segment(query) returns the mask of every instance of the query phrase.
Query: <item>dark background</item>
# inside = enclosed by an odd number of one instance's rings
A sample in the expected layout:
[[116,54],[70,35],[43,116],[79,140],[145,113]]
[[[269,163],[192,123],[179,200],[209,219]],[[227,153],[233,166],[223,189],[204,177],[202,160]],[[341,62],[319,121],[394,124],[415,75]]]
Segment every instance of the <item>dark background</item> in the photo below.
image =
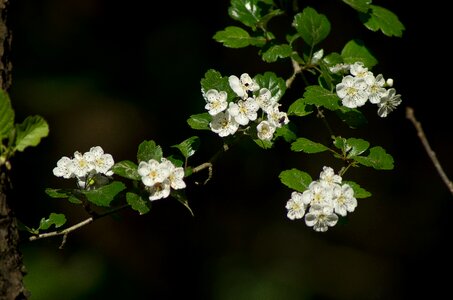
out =
[[[406,28],[402,38],[390,38],[362,27],[354,11],[339,1],[300,1],[299,6],[311,5],[332,22],[332,33],[323,44],[325,51],[339,51],[348,40],[360,37],[374,53],[380,64],[372,71],[394,79],[396,91],[402,95],[403,104],[386,119],[377,118],[374,105],[363,109],[370,123],[364,128],[346,133],[384,147],[395,159],[394,171],[378,171],[364,168],[354,169],[346,174],[372,193],[372,197],[360,200],[356,211],[346,220],[324,233],[316,233],[302,222],[287,220],[285,205],[291,191],[279,182],[278,173],[293,167],[307,171],[315,178],[325,163],[339,164],[327,155],[309,155],[290,153],[287,144],[277,144],[275,150],[265,151],[247,142],[226,153],[214,167],[213,178],[206,187],[189,183],[187,192],[194,217],[175,199],[157,200],[148,214],[140,216],[133,210],[102,219],[71,234],[63,250],[59,250],[60,237],[21,243],[28,274],[24,280],[34,299],[173,299],[181,297],[204,299],[410,299],[414,296],[434,298],[450,291],[449,271],[452,266],[450,242],[452,197],[427,156],[412,125],[405,117],[405,107],[412,106],[447,174],[452,175],[452,145],[449,86],[450,55],[446,43],[451,27],[446,10],[436,0],[419,7],[399,1],[377,1],[373,2],[396,13]],[[224,75],[273,71],[286,79],[291,71],[289,63],[263,64],[255,48],[229,49],[211,39],[215,33],[230,25],[242,26],[228,17],[226,0],[209,2],[171,1],[160,2],[88,0],[25,0],[10,3],[9,19],[13,33],[13,85],[10,92],[18,123],[29,115],[39,114],[49,122],[50,134],[38,147],[29,149],[13,158],[14,208],[20,220],[32,227],[51,212],[65,212],[71,225],[87,217],[78,207],[46,196],[44,188],[72,186],[73,182],[54,177],[51,172],[59,158],[100,145],[118,161],[126,159],[134,160],[138,144],[144,140],[154,140],[163,147],[165,156],[172,146],[193,135],[202,137],[201,147],[191,164],[196,165],[205,161],[221,147],[221,139],[212,133],[194,131],[185,123],[188,116],[205,111],[200,91],[200,80],[208,69],[216,69]],[[314,139],[327,137],[318,119],[307,118],[298,123],[302,135]],[[298,81],[291,93],[300,98],[304,87]],[[286,23],[276,20],[274,26],[282,29]]]

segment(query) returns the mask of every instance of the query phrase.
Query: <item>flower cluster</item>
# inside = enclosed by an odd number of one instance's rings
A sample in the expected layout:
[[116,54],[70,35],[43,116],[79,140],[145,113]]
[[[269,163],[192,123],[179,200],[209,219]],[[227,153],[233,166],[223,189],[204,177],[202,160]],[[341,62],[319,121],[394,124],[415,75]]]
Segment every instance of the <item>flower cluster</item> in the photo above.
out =
[[64,155],[57,163],[57,165],[53,170],[53,174],[58,177],[62,177],[67,179],[76,177],[78,186],[84,189],[88,189],[105,184],[108,180],[107,176],[113,175],[113,171],[110,170],[114,164],[114,160],[111,154],[105,153],[101,146],[90,147],[89,152],[82,153],[78,151],[74,152],[74,157],[70,158]]
[[177,167],[169,160],[163,157],[160,162],[154,159],[150,159],[148,162],[142,161],[139,164],[138,169],[138,173],[141,177],[142,182],[150,193],[149,199],[152,201],[168,197],[170,194],[171,188],[175,189],[182,189],[187,186],[183,180],[184,174],[184,169],[181,167]]
[[339,216],[346,216],[348,212],[353,212],[357,205],[357,201],[354,196],[354,192],[350,185],[346,184],[342,184],[342,177],[334,173],[332,168],[324,166],[320,174],[319,179],[310,183],[309,188],[302,193],[296,191],[292,192],[291,197],[286,204],[287,216],[290,220],[300,219],[305,216],[305,222],[307,226],[313,227],[315,231],[324,232],[337,223]]
[[[202,91],[206,103],[205,107],[208,111],[212,118],[210,125],[211,130],[222,137],[235,134],[238,129],[242,126],[246,126],[252,121],[256,122],[257,135],[259,139],[268,141],[272,139],[276,129],[290,122],[286,113],[279,110],[280,105],[267,88],[261,88],[247,73],[243,73],[239,78],[234,75],[229,76],[229,85],[237,96],[235,101],[227,102],[227,92],[214,89],[210,89],[207,91]],[[264,118],[258,118],[258,113],[261,108]]]
[[377,104],[378,108],[378,115],[381,117],[385,117],[401,103],[401,95],[396,94],[396,90],[392,88],[393,80],[389,79],[385,80],[382,74],[376,76],[370,71],[361,62],[357,62],[351,65],[345,64],[339,64],[329,69],[334,73],[341,72],[346,72],[350,73],[342,77],[342,81],[336,85],[336,93],[342,100],[342,104],[349,108],[354,108],[363,106],[368,100],[373,104]]

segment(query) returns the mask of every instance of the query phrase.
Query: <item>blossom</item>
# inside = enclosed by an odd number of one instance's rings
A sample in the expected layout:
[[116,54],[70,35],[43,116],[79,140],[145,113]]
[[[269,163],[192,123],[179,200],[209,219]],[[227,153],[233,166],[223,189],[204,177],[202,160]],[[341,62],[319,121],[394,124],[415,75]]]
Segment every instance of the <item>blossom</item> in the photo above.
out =
[[378,104],[378,112],[377,112],[380,117],[385,117],[392,111],[402,102],[400,94],[396,94],[396,90],[394,88],[390,88],[384,96],[383,96]]
[[296,219],[300,219],[304,216],[307,205],[303,202],[302,196],[303,195],[299,192],[294,191],[293,193],[292,191],[291,197],[288,201],[286,205],[286,209],[288,210],[287,215],[288,218],[292,220]]
[[305,222],[307,226],[313,227],[314,230],[318,232],[326,232],[329,227],[335,226],[339,218],[333,211],[333,208],[330,206],[314,204],[310,208],[308,212],[305,217]]
[[289,120],[286,112],[283,112],[279,110],[279,105],[275,105],[267,111],[267,117],[270,124],[275,127],[278,128],[282,127],[284,125],[289,123]]
[[334,194],[333,201],[334,212],[342,216],[346,216],[347,212],[353,212],[357,206],[357,200],[354,196],[354,192],[352,188],[348,184],[344,184],[341,186],[336,186],[333,193]]
[[349,108],[354,108],[359,107],[364,105],[368,99],[368,95],[366,92],[367,84],[363,78],[358,79],[350,75],[343,76],[342,82],[336,85],[336,92],[338,96],[342,99],[342,104]]
[[150,192],[149,200],[154,201],[159,199],[166,198],[170,195],[171,187],[170,181],[169,179],[165,179],[164,181],[156,183],[152,186],[148,187],[148,191]]
[[270,109],[274,107],[276,103],[272,97],[271,92],[266,88],[261,88],[258,95],[256,96],[255,100],[256,102],[262,110],[266,112]]
[[68,157],[64,156],[58,160],[57,165],[53,170],[53,174],[58,177],[62,177],[66,179],[70,178],[75,176],[73,172],[74,167],[73,164],[73,160]]
[[232,117],[228,111],[224,111],[226,112],[221,112],[214,116],[212,120],[209,125],[210,125],[211,130],[219,135],[219,136],[224,137],[229,135],[233,135],[238,129],[239,125],[236,120]]
[[245,100],[246,99],[253,96],[253,92],[260,90],[259,89],[259,85],[252,79],[248,73],[244,73],[238,78],[237,76],[233,75],[229,76],[229,84],[233,91],[241,98]]
[[106,153],[105,154],[103,149],[99,146],[91,147],[89,152],[93,155],[89,157],[92,159],[92,162],[94,169],[97,173],[101,173],[106,175],[109,176],[113,175],[113,171],[110,170],[111,168],[114,164],[114,160],[111,154]]
[[257,135],[260,140],[267,140],[267,141],[271,140],[276,129],[275,126],[271,125],[268,121],[261,121],[257,126]]
[[78,151],[74,152],[73,165],[73,171],[76,177],[83,177],[88,175],[90,171],[94,169],[92,162],[94,159],[94,155],[90,152],[85,152],[83,155],[81,152]]
[[366,82],[368,86],[366,90],[368,94],[368,99],[369,99],[371,103],[376,104],[380,102],[381,98],[385,95],[387,91],[384,87],[386,83],[381,73],[375,77],[372,75],[365,77],[365,82]]
[[169,168],[169,173],[168,177],[170,184],[171,188],[176,189],[182,189],[186,187],[186,185],[184,181],[183,182],[184,174],[184,169],[181,167],[177,167],[169,160],[165,158],[162,158],[162,160],[161,164],[163,165],[167,165],[168,170]]
[[210,89],[205,93],[203,95],[206,101],[205,109],[207,109],[210,115],[215,115],[222,111],[226,109],[228,105],[227,100],[227,93],[224,91],[220,91],[220,92],[214,89]]
[[322,172],[320,172],[319,181],[319,182],[325,186],[330,187],[331,187],[335,184],[340,184],[342,181],[342,177],[334,173],[334,170],[330,167],[324,166]]
[[361,78],[365,79],[365,77],[369,76],[373,76],[373,73],[366,68],[362,62],[356,62],[350,66],[350,71],[349,69],[350,74],[354,76],[356,78]]
[[170,169],[166,164],[162,164],[154,159],[150,159],[148,162],[142,161],[139,164],[138,169],[138,173],[141,177],[141,179],[144,185],[150,187],[154,186],[157,183],[161,183],[167,178],[170,173]]
[[248,98],[246,101],[240,100],[236,103],[231,102],[228,109],[229,114],[233,117],[238,124],[243,125],[247,125],[251,121],[256,120],[257,116],[257,112],[259,108],[258,103],[252,98]]
[[324,53],[323,49],[321,49],[317,51],[313,54],[311,61],[312,64],[317,64],[322,58],[324,54]]

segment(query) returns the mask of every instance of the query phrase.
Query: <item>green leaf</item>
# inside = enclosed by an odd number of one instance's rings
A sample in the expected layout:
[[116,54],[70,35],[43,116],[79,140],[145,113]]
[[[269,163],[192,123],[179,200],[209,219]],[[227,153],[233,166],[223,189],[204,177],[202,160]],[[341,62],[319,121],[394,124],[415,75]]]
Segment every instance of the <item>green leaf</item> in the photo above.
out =
[[198,114],[194,115],[191,115],[189,119],[187,121],[188,125],[193,129],[200,130],[210,130],[210,125],[209,125],[212,119],[211,114],[210,116],[207,112],[205,113]]
[[286,58],[291,56],[293,50],[291,46],[287,44],[284,44],[280,45],[275,45],[271,47],[263,53],[262,57],[264,61],[269,63],[277,61],[280,58]]
[[4,90],[0,89],[0,144],[2,140],[2,139],[9,136],[9,135],[11,131],[14,127],[14,111],[11,104],[10,99],[8,95]]
[[149,206],[151,202],[149,200],[145,199],[139,195],[131,192],[126,192],[126,197],[127,203],[131,206],[133,210],[137,211],[141,215],[148,213],[150,211],[150,207]]
[[47,123],[42,117],[38,116],[29,116],[24,120],[22,124],[16,125],[16,137],[14,150],[22,152],[26,148],[30,146],[34,146],[38,145],[42,138],[46,137],[49,132],[49,128]]
[[305,153],[310,153],[308,154],[323,152],[329,150],[329,148],[320,143],[314,142],[308,139],[304,138],[300,137],[302,138],[299,138],[291,144],[291,150],[297,152],[303,151]]
[[289,143],[293,141],[297,138],[297,136],[294,131],[289,127],[292,127],[291,123],[287,123],[289,124],[286,124],[281,127],[277,128],[274,134],[274,136],[275,138],[282,137],[285,141]]
[[280,99],[284,94],[286,90],[286,84],[285,80],[279,77],[274,73],[269,71],[268,71],[263,74],[259,74],[254,77],[255,80],[260,87],[261,88],[267,88],[271,93],[271,101],[278,102]]
[[183,190],[172,190],[171,192],[171,196],[178,200],[181,203],[187,208],[192,216],[194,216],[193,212],[188,203],[188,200]]
[[193,136],[178,144],[179,145],[175,145],[172,147],[178,148],[186,159],[194,154],[196,150],[198,150],[200,144],[200,140],[198,136]]
[[282,183],[290,188],[300,192],[302,192],[308,189],[309,184],[313,181],[311,177],[308,173],[301,171],[297,169],[293,168],[293,169],[282,171],[279,176],[280,179]]
[[73,195],[72,195],[68,197],[68,201],[71,203],[76,204],[82,204],[83,202],[75,196]]
[[234,48],[242,48],[246,47],[250,45],[258,46],[262,46],[266,43],[266,39],[263,37],[254,37],[250,36],[248,32],[243,29],[239,27],[233,26],[229,26],[222,31],[218,31],[213,37],[215,41],[222,43],[225,47]]
[[341,182],[344,184],[348,184],[354,191],[354,197],[357,199],[366,198],[371,196],[372,194],[363,188],[358,184],[352,181],[345,181]]
[[39,225],[38,230],[46,230],[50,228],[53,224],[55,227],[55,228],[59,228],[60,227],[66,223],[66,218],[64,214],[51,213],[48,219],[42,218]]
[[112,170],[114,173],[125,178],[126,178],[134,180],[140,180],[141,178],[137,171],[138,167],[134,162],[128,160],[124,160],[116,163],[113,165]]
[[124,190],[127,187],[121,182],[117,181],[113,181],[113,182],[109,184],[93,190],[83,191],[82,192],[87,198],[91,202],[96,205],[101,206],[108,207],[113,200],[117,194]]
[[153,140],[148,140],[150,141],[144,141],[139,145],[137,154],[137,158],[138,162],[144,161],[147,162],[152,159],[154,159],[158,161],[160,161],[163,155],[163,153],[161,147],[154,142]]
[[387,9],[379,6],[374,5],[370,5],[372,11],[365,14],[360,14],[359,16],[366,28],[370,30],[375,31],[381,30],[382,33],[387,36],[391,36],[402,37],[403,32],[405,29],[404,25],[400,22],[398,18],[394,13]]
[[273,147],[273,143],[272,141],[262,140],[258,138],[253,140],[257,145],[263,149],[271,149]]
[[363,63],[365,67],[370,68],[374,67],[378,63],[377,59],[374,57],[361,40],[356,39],[350,41],[346,44],[342,50],[341,55],[343,58],[345,63],[352,64],[359,61]]
[[365,166],[372,167],[378,170],[390,170],[394,168],[394,162],[393,157],[389,154],[380,146],[375,147],[371,148],[367,157],[361,156],[354,157],[354,160],[361,164]]
[[335,111],[335,112],[339,118],[349,126],[349,127],[354,129],[359,128],[363,126],[368,122],[366,118],[359,110],[345,107],[346,106],[341,106],[340,109]]
[[254,31],[256,28],[256,24],[260,21],[261,17],[261,10],[258,5],[258,0],[231,0],[231,5],[228,10],[229,16],[233,19],[241,22],[245,25],[252,28]]
[[311,86],[307,86],[304,93],[304,101],[306,104],[310,104],[324,107],[330,110],[336,110],[340,108],[340,99],[337,94],[325,89],[318,85],[313,85]]
[[360,12],[365,13],[370,9],[371,0],[344,0],[342,1],[356,10]]
[[72,189],[60,189],[46,188],[45,191],[46,194],[52,198],[67,198],[71,196],[72,194]]
[[350,149],[347,155],[348,158],[352,158],[361,154],[366,151],[369,147],[369,142],[365,140],[356,138],[348,138],[346,142],[348,146],[349,150]]
[[307,104],[303,98],[300,98],[293,102],[289,107],[287,111],[288,116],[294,115],[300,117],[308,115],[312,113],[313,109],[311,105]]
[[228,77],[223,77],[218,71],[211,69],[205,73],[204,79],[203,77],[200,82],[203,91],[206,92],[211,89],[214,89],[218,91],[223,91],[227,92],[227,101],[231,101],[236,98],[236,95],[230,87]]
[[311,47],[319,43],[327,37],[331,30],[331,26],[329,21],[326,16],[322,14],[318,14],[316,10],[310,7],[306,7],[302,12],[295,15],[294,19],[292,24],[305,42]]

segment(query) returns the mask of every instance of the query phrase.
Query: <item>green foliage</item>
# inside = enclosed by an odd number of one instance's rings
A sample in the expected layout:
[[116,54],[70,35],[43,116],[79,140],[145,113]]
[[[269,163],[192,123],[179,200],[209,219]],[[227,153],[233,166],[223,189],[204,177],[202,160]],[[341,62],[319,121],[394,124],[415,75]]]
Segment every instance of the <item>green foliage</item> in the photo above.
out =
[[190,116],[190,117],[187,121],[188,125],[193,129],[200,130],[210,130],[210,128],[209,124],[212,118],[209,114],[210,113],[200,113],[202,114],[197,114]]
[[133,210],[137,211],[141,215],[148,213],[150,210],[150,201],[142,196],[132,192],[127,192],[126,195],[126,200]]
[[293,21],[293,25],[296,29],[301,38],[311,47],[312,47],[324,40],[330,33],[331,26],[329,21],[325,15],[319,14],[316,10],[311,7],[307,7],[300,13],[296,14]]
[[329,150],[329,148],[320,143],[314,142],[310,140],[305,138],[299,137],[298,139],[291,144],[291,150],[296,152],[300,152],[301,151],[305,153],[310,153],[308,154],[323,152]]
[[131,161],[127,160],[116,163],[112,168],[112,171],[116,174],[125,178],[133,180],[140,180],[140,176],[137,171],[137,164]]
[[90,202],[96,205],[105,207],[109,207],[111,203],[118,194],[126,188],[125,184],[118,181],[114,181],[109,184],[92,190],[83,190],[82,192]]
[[4,139],[6,137],[8,137],[11,131],[14,127],[14,111],[12,107],[10,99],[7,93],[1,89],[0,90],[0,141]]
[[303,171],[293,168],[293,169],[282,171],[279,176],[280,179],[282,183],[291,189],[301,192],[305,191],[313,180],[309,174]]
[[286,90],[286,85],[284,80],[276,75],[275,73],[271,72],[266,72],[263,74],[257,74],[254,78],[255,80],[261,88],[266,88],[270,91],[272,96],[271,99],[276,102],[278,102],[284,94]]
[[379,6],[374,5],[370,5],[371,12],[369,12],[366,14],[360,14],[360,19],[369,30],[376,31],[381,30],[384,35],[391,36],[402,37],[403,32],[405,29],[404,25],[400,22],[398,18],[394,13],[387,9]]
[[241,48],[246,47],[252,45],[259,46],[263,46],[266,42],[263,37],[254,37],[250,36],[248,32],[241,28],[236,26],[230,26],[225,28],[225,30],[216,33],[213,38],[218,42],[222,43],[225,47],[234,48]]
[[151,140],[149,141],[144,141],[139,145],[137,155],[137,161],[139,162],[143,161],[147,162],[152,159],[159,161],[160,161],[163,155],[162,148],[153,141]]
[[41,140],[43,138],[47,136],[49,132],[49,128],[47,123],[42,117],[38,116],[29,116],[24,120],[22,124],[16,125],[16,137],[14,149],[21,152],[26,148],[30,146],[37,146]]
[[348,42],[344,47],[341,52],[342,59],[346,63],[352,64],[356,62],[362,62],[366,67],[371,68],[378,63],[377,59],[373,56],[369,49],[364,45],[363,40],[355,39]]
[[181,153],[186,159],[195,154],[196,150],[198,150],[198,149],[200,145],[200,139],[196,135],[185,140],[179,144],[172,146],[180,150]]

